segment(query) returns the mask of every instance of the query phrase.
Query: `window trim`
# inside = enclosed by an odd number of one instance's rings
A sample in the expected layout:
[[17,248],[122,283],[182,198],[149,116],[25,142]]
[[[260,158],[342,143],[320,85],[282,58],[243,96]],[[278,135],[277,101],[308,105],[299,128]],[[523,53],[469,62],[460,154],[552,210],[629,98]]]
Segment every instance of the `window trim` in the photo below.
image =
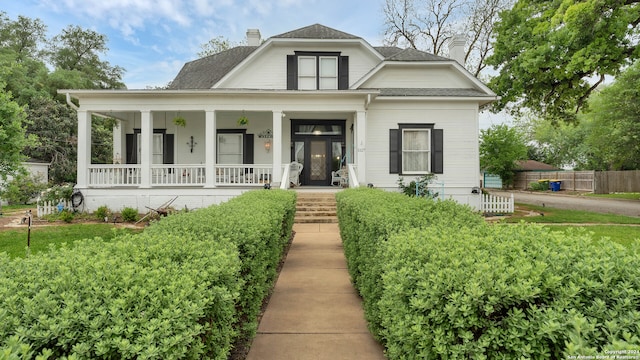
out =
[[[444,173],[444,151],[443,153],[444,144],[443,129],[436,129],[434,123],[399,123],[397,128],[389,128],[389,173],[403,175],[440,174]],[[403,172],[403,160],[402,156],[403,148],[403,129],[430,129],[430,147],[429,168],[428,172]]]
[[[319,90],[347,90],[349,87],[349,56],[345,56],[341,55],[341,52],[321,52],[299,51],[294,51],[294,55],[287,55],[287,90],[301,90],[299,86],[299,59],[302,57],[315,57],[316,72],[315,77],[315,89],[303,89],[308,91]],[[327,78],[335,78],[335,87],[330,89],[326,88],[321,88],[320,81],[322,77],[320,73],[320,58],[335,58],[336,70],[336,77],[331,76]]]
[[[402,162],[399,164],[400,168],[400,173],[408,175],[423,175],[431,173],[431,169],[432,139],[432,128],[416,127],[403,127],[399,129],[401,138],[400,141],[400,149]],[[426,132],[427,134],[428,148],[425,150],[411,150],[405,149],[405,133],[409,131],[416,132]],[[410,153],[427,153],[427,171],[409,171],[404,169],[405,166],[404,161],[405,154]]]

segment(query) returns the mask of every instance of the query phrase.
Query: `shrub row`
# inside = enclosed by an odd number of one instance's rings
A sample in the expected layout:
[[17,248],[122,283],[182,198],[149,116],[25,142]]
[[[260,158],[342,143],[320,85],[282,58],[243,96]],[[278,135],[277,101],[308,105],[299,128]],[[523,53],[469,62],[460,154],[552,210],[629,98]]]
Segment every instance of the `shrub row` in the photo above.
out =
[[[628,248],[605,239],[596,241],[584,231],[567,234],[554,232],[538,225],[489,225],[467,208],[457,205],[418,200],[429,204],[415,205],[416,199],[400,198],[367,189],[362,192],[345,191],[338,196],[340,225],[349,265],[355,256],[359,265],[359,289],[364,299],[366,312],[373,332],[385,345],[388,359],[445,358],[565,358],[570,355],[605,355],[607,350],[620,349],[638,350],[640,327],[640,243]],[[365,253],[371,254],[371,259],[357,258]],[[377,291],[366,284],[368,280],[377,287]],[[349,226],[360,228],[361,232],[354,232]]]
[[[295,206],[295,193],[274,190],[249,192],[222,205],[164,219],[140,234],[122,236],[111,242],[104,242],[99,238],[79,241],[72,246],[23,259],[10,260],[6,254],[0,254],[0,337],[0,356],[28,358],[41,354],[46,358],[146,358],[153,359],[202,358],[227,359],[233,341],[248,328],[241,321],[255,322],[256,308],[263,302],[258,297],[271,282],[284,244],[290,236]],[[262,272],[268,274],[260,279],[255,274]]]
[[343,191],[336,195],[340,230],[349,270],[353,283],[363,298],[363,304],[369,325],[374,335],[380,334],[380,313],[375,310],[382,291],[381,278],[383,267],[378,258],[381,247],[391,236],[406,229],[429,227],[449,220],[453,226],[464,227],[477,227],[483,224],[483,219],[473,213],[471,209],[460,205],[451,200],[443,201],[427,200],[423,198],[409,197],[400,193],[387,192],[379,189],[360,188]]

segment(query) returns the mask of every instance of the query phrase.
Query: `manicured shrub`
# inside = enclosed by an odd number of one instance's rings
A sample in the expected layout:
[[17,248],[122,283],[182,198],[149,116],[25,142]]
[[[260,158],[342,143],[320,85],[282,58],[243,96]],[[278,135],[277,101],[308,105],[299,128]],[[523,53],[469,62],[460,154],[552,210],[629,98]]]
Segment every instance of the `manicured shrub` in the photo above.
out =
[[229,239],[237,246],[242,264],[241,272],[246,283],[241,292],[239,302],[240,320],[243,322],[239,325],[245,337],[253,337],[257,328],[257,319],[263,300],[272,286],[284,247],[290,239],[295,213],[296,192],[276,190],[257,190],[248,192],[239,197],[234,198],[218,207],[214,207],[201,211],[172,215],[151,226],[147,231],[151,233],[170,233],[177,234],[188,231],[199,236],[213,236],[217,238]]
[[130,207],[126,207],[122,209],[121,214],[123,221],[128,222],[136,222],[138,219],[139,215],[136,209]]
[[295,192],[263,191],[243,195],[222,205],[165,218],[138,235],[124,235],[107,243],[98,238],[76,242],[73,247],[67,247],[22,259],[10,260],[6,254],[0,254],[0,353],[28,359],[39,354],[53,358],[152,358],[227,359],[231,348],[237,339],[256,327],[257,314],[285,245],[290,236],[295,208]]
[[[359,265],[356,284],[364,300],[366,316],[374,333],[384,345],[388,359],[531,358],[566,358],[570,356],[604,354],[606,350],[623,349],[637,350],[640,343],[640,264],[640,241],[630,249],[604,239],[596,241],[584,231],[567,234],[554,232],[536,225],[492,225],[476,221],[473,213],[463,206],[444,202],[431,203],[429,209],[412,203],[412,199],[390,203],[391,196],[366,192],[345,191],[338,196],[340,227],[350,268],[354,259]],[[357,198],[362,204],[352,204]],[[358,230],[346,229],[347,225]]]
[[387,192],[379,189],[360,188],[346,190],[336,194],[340,230],[349,270],[353,283],[362,296],[366,316],[373,334],[380,333],[380,323],[379,312],[374,309],[382,291],[381,280],[382,264],[376,259],[382,244],[391,236],[405,229],[416,228],[423,228],[449,220],[454,226],[475,228],[484,224],[482,217],[467,206],[463,206],[451,200],[441,201],[424,198],[408,197],[400,193]]

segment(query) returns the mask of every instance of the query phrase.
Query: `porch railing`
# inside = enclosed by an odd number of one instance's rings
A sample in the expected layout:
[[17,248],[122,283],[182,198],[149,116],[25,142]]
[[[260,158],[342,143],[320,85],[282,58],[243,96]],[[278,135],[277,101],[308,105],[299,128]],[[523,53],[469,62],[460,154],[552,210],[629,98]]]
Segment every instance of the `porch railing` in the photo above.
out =
[[89,168],[89,185],[98,187],[105,186],[103,187],[120,186],[139,186],[141,183],[141,169],[140,165],[91,165]]
[[206,181],[205,174],[205,167],[202,165],[183,165],[168,164],[164,165],[153,165],[151,169],[151,184],[159,186],[185,186],[204,185]]
[[355,164],[348,164],[347,169],[348,167],[348,175],[349,179],[348,184],[349,182],[349,187],[354,188],[356,188],[360,186],[357,176],[357,165]]
[[[204,186],[207,182],[207,174],[215,174],[214,182],[216,186],[261,186],[272,181],[273,177],[272,164],[217,164],[210,173],[203,164],[159,164],[151,166],[150,186]],[[88,185],[94,187],[113,187],[124,186],[134,187],[142,185],[141,181],[142,175],[141,165],[91,165],[88,169]]]

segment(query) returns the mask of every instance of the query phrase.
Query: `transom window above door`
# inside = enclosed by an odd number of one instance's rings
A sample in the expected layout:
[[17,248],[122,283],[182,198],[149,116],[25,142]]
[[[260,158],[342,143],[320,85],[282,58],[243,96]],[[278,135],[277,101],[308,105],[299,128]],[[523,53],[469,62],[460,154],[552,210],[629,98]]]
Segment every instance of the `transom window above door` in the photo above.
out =
[[287,89],[292,90],[327,90],[348,89],[349,85],[348,66],[349,60],[349,56],[341,56],[339,52],[296,52],[296,55],[287,55]]

